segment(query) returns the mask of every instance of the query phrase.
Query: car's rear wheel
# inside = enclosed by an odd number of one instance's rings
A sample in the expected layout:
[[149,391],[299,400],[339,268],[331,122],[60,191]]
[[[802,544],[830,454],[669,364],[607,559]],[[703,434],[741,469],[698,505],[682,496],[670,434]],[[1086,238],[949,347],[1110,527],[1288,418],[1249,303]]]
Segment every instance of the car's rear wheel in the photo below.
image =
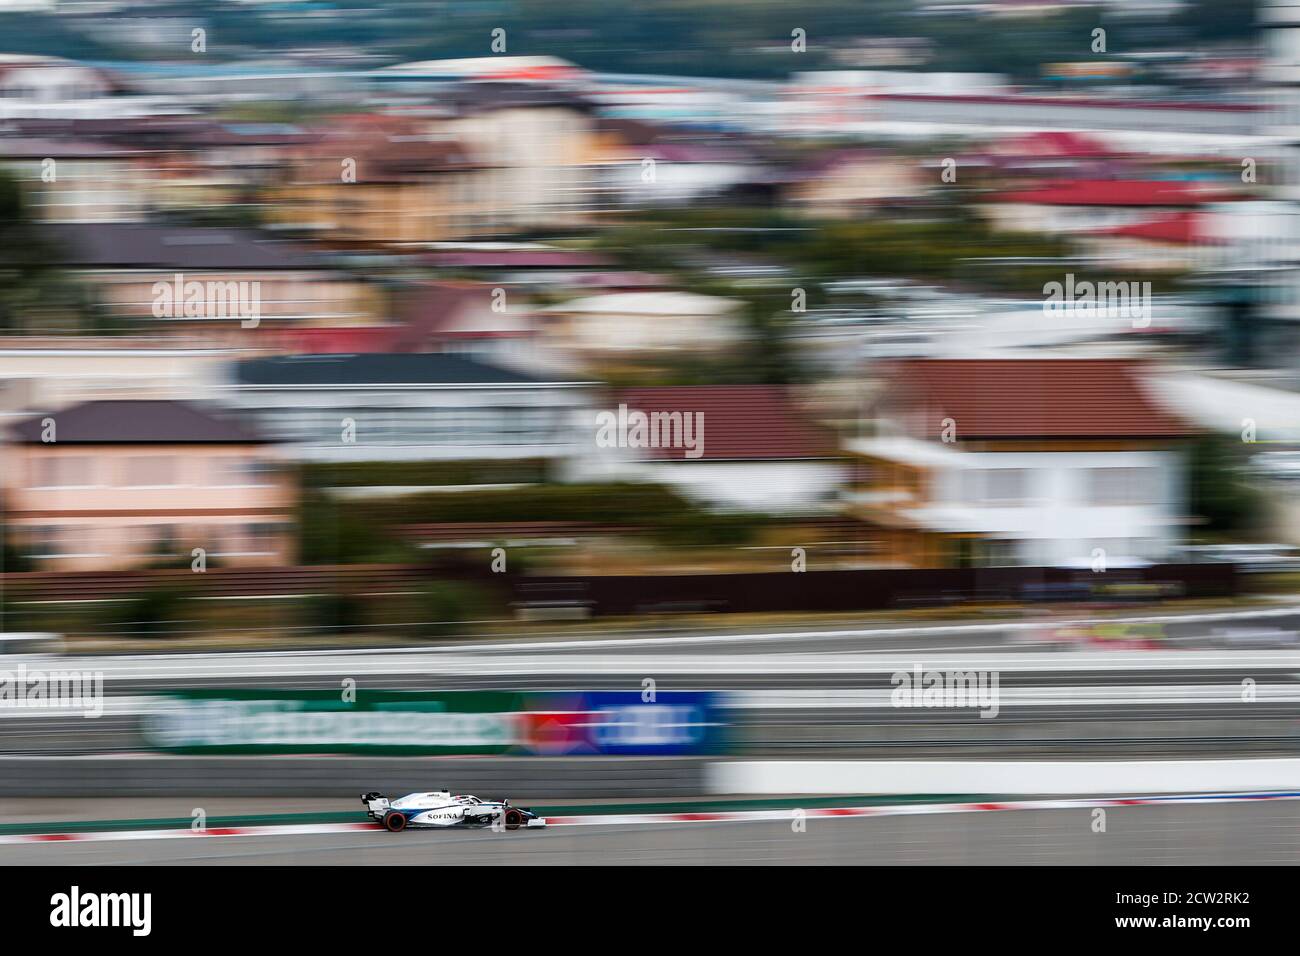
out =
[[385,813],[382,821],[385,828],[391,832],[398,832],[406,828],[407,822],[406,816],[399,812],[390,810]]
[[507,830],[514,830],[519,828],[523,823],[523,816],[518,810],[510,809],[505,813],[505,825]]

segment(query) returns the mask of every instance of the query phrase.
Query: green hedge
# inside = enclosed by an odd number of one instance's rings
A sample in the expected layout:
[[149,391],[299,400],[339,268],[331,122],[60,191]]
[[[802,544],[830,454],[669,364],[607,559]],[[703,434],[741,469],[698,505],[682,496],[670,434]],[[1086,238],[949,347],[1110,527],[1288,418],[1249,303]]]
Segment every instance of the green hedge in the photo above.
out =
[[545,481],[548,475],[548,460],[539,458],[506,461],[490,460],[452,461],[380,461],[306,464],[302,466],[302,484],[304,488],[487,484],[510,483],[535,483]]
[[404,525],[450,523],[515,523],[549,521],[583,522],[606,526],[641,528],[669,545],[732,545],[746,542],[771,519],[761,514],[713,514],[661,485],[637,483],[606,484],[550,484],[511,489],[468,492],[414,494],[400,497],[340,501],[316,490],[304,493],[300,515],[301,555],[304,563],[381,563],[419,560],[418,552],[397,533]]

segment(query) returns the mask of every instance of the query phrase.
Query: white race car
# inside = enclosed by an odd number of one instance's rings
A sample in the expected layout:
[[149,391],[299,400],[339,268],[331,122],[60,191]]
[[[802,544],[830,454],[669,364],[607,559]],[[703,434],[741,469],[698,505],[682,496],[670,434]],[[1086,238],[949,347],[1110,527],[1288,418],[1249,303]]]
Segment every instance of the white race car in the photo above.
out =
[[508,799],[497,802],[485,801],[471,795],[454,795],[447,789],[410,794],[392,801],[376,791],[360,796],[369,817],[379,822],[389,831],[397,832],[407,828],[456,827],[490,827],[496,825],[508,830],[546,827],[546,820],[526,808],[511,806]]

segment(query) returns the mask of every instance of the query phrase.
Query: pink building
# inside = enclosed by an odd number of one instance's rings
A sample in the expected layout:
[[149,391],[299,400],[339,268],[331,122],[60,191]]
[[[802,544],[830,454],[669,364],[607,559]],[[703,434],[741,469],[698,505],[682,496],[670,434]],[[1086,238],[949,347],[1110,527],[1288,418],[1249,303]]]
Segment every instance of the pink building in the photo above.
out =
[[273,455],[273,446],[244,425],[189,402],[158,400],[109,400],[88,402],[22,421],[11,429],[4,470],[6,531],[17,549],[40,570],[104,570],[154,564],[191,566],[197,547],[212,564],[279,565],[293,561],[293,517],[297,494],[295,480]]

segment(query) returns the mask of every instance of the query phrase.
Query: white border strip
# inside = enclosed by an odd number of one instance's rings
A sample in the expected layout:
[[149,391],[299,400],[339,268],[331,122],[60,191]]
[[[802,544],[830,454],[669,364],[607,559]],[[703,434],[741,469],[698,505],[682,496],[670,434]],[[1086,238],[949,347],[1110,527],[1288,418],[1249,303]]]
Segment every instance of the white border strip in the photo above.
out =
[[[547,817],[548,826],[611,826],[772,821],[789,821],[801,813],[802,817],[829,819],[924,815],[998,811],[1086,809],[1177,804],[1216,804],[1300,799],[1300,792],[1264,792],[1256,793],[1058,799],[1050,800],[917,804],[720,811],[687,811],[672,813],[611,814]],[[27,844],[57,844],[73,842],[110,842],[186,838],[290,836],[356,832],[385,832],[379,824],[368,822],[215,828],[205,830],[171,829],[0,835],[0,845]],[[394,834],[393,839],[402,839],[402,835]]]

